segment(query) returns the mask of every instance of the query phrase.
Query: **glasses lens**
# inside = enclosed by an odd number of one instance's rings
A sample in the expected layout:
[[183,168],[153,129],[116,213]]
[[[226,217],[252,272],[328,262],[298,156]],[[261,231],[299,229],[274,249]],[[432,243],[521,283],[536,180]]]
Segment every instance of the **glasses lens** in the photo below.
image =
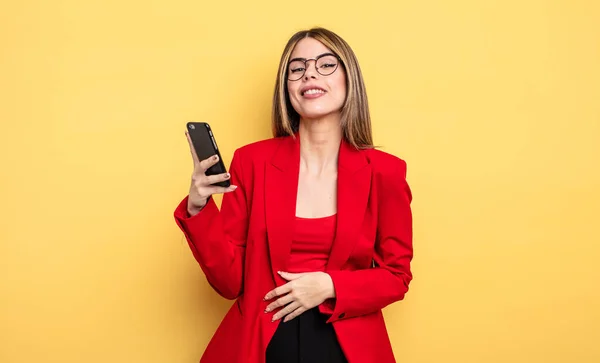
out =
[[296,80],[300,79],[303,75],[305,71],[305,66],[304,62],[300,61],[294,61],[289,64],[288,69],[288,79],[291,80]]
[[323,75],[329,75],[331,74],[337,69],[339,61],[336,57],[328,55],[323,57],[319,58],[316,65],[317,67],[318,72]]

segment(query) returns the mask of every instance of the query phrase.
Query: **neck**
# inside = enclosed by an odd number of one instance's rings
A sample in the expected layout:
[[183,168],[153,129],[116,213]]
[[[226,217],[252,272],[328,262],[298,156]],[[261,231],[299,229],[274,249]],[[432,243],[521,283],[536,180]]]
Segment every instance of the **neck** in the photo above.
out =
[[340,126],[339,114],[338,117],[328,117],[320,119],[301,119],[299,127],[299,136],[301,140],[300,149],[301,168],[312,174],[320,174],[324,172],[332,172],[337,170],[337,166],[339,149],[342,138],[342,130]]

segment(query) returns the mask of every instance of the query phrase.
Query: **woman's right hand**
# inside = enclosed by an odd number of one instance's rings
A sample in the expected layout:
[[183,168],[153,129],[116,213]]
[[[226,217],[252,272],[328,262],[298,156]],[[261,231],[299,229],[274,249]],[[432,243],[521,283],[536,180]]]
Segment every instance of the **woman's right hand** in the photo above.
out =
[[206,204],[211,195],[220,193],[224,193],[234,191],[238,186],[232,185],[227,188],[213,185],[215,183],[230,179],[230,174],[226,173],[208,176],[205,174],[207,169],[214,165],[218,162],[218,156],[216,155],[201,161],[199,160],[189,135],[186,131],[186,135],[192,156],[194,166],[188,200],[187,210],[191,217],[198,213]]

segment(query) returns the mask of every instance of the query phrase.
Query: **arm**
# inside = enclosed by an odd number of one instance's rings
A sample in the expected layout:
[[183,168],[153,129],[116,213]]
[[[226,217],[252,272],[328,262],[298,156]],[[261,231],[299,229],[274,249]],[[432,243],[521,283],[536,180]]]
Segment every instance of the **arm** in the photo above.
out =
[[176,222],[185,235],[193,255],[205,274],[209,283],[217,293],[228,299],[234,299],[241,295],[243,288],[243,276],[248,216],[247,211],[246,192],[242,178],[242,164],[238,150],[233,155],[230,169],[231,183],[238,186],[236,190],[224,194],[220,211],[211,197],[200,212],[190,217],[187,211],[187,195],[176,209],[174,215]]
[[406,163],[402,160],[386,179],[379,194],[378,207],[377,238],[374,250],[374,267],[369,269],[355,270],[328,271],[333,283],[335,291],[335,298],[327,300],[319,307],[321,312],[330,315],[328,322],[333,322],[340,319],[354,317],[375,312],[396,301],[403,299],[412,278],[410,264],[413,255],[412,242],[412,214],[410,206],[412,195],[406,180]]

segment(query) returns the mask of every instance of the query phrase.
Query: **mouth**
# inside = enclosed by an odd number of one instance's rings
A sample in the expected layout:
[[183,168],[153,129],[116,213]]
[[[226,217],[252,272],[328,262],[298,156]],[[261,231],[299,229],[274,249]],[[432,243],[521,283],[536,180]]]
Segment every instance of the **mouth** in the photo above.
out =
[[325,90],[319,87],[313,87],[308,87],[304,89],[301,90],[301,95],[304,96],[319,95],[324,94],[327,92]]

